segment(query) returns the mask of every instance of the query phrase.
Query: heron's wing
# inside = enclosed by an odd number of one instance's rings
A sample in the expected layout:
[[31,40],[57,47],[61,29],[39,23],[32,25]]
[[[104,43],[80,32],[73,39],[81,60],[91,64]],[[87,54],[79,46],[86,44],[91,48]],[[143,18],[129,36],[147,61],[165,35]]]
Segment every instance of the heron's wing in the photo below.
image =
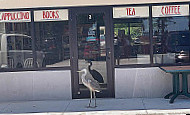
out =
[[103,77],[102,76],[99,72],[94,69],[90,71],[90,73],[94,79],[98,81],[100,83],[104,83]]
[[100,86],[98,82],[96,80],[92,79],[88,79],[88,82],[92,89],[99,91],[100,91]]

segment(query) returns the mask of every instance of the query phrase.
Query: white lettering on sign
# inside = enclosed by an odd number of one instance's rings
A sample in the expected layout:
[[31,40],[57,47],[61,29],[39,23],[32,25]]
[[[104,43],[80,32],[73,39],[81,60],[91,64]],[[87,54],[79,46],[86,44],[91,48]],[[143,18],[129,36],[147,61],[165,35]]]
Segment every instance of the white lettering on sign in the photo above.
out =
[[55,21],[68,20],[68,10],[66,9],[62,9],[64,10],[46,10],[34,11],[34,21]]
[[145,7],[114,7],[113,10],[113,18],[134,18],[145,17],[149,17],[149,7],[147,6]]
[[0,22],[30,22],[31,20],[30,15],[30,11],[19,11],[17,12],[0,12]]
[[165,6],[153,6],[153,17],[160,17],[175,16],[188,16],[189,14],[189,5],[169,5]]

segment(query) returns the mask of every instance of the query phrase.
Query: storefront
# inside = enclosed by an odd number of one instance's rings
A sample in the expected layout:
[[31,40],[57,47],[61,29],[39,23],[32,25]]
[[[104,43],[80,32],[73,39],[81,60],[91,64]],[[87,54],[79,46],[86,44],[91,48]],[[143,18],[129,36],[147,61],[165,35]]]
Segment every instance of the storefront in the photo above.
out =
[[[89,92],[87,88],[83,86],[79,75],[76,71],[86,68],[88,69],[91,62],[91,69],[97,70],[103,77],[103,81],[100,85],[103,92],[96,95],[101,98],[114,97],[118,98],[137,97],[161,97],[171,89],[171,76],[159,70],[158,66],[183,65],[190,64],[190,53],[189,8],[190,2],[181,2],[175,3],[168,1],[170,3],[160,3],[156,2],[150,3],[146,2],[135,4],[131,1],[125,5],[124,3],[116,4],[111,2],[91,5],[77,5],[72,6],[68,4],[60,7],[53,5],[48,7],[43,5],[34,7],[28,6],[20,6],[16,4],[15,7],[7,5],[6,8],[0,11],[0,61],[1,91],[5,93],[0,97],[0,101],[17,100],[31,100],[84,98],[89,97]],[[88,77],[91,77],[88,72]]]

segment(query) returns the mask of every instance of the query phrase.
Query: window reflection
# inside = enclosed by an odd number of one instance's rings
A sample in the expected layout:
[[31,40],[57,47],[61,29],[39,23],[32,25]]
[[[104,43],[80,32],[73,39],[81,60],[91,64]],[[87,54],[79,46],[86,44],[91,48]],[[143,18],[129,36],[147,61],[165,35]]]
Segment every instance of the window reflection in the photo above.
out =
[[[0,37],[1,41],[0,39],[1,44],[0,47],[0,67],[3,68],[33,68],[33,61],[32,61],[28,64],[26,64],[26,60],[30,58],[31,59],[33,59],[32,44],[32,39],[30,35],[30,23],[27,23],[24,22],[20,23],[1,23],[0,26],[0,33],[1,31]],[[39,61],[39,66],[41,66],[41,64]]]
[[61,21],[57,22],[56,21],[52,22],[41,22],[35,23],[35,27],[36,33],[35,31],[36,37],[36,49],[38,53],[40,51],[44,53],[44,56],[40,58],[43,59],[43,67],[56,67],[69,66],[70,64],[70,57],[69,32],[68,21]]
[[148,19],[115,19],[114,22],[114,35],[115,33],[114,42],[115,60],[116,65],[137,64],[149,64],[150,62],[150,55],[149,30],[149,23]]
[[[99,72],[102,76],[104,81],[103,83],[107,83],[107,76],[106,57],[106,39],[105,32],[106,30],[104,16],[105,18],[105,14],[103,13],[95,13],[91,14],[79,14],[77,17],[77,34],[78,52],[78,69],[80,70],[84,68],[88,68],[89,72],[91,70],[95,70]],[[93,78],[91,74],[88,72],[86,77],[91,78]],[[79,84],[82,84],[81,79],[79,79]]]
[[168,17],[166,18],[153,18],[153,39],[154,57],[154,63],[163,64],[184,63],[188,63],[189,61],[190,42],[189,24],[189,20],[188,17]]
[[104,16],[104,14],[100,14],[102,13],[98,14],[82,14],[77,17],[77,31],[79,54],[79,59],[92,60],[105,60],[106,52],[105,34]]

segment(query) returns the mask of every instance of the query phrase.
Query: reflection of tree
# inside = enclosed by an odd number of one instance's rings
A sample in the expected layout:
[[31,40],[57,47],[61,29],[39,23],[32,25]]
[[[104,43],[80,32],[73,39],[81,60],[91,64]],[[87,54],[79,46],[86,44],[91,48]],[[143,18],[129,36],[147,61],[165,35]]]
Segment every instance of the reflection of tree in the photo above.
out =
[[17,33],[21,34],[30,35],[30,23],[5,23],[5,33]]
[[174,20],[173,22],[173,17],[169,17],[165,18],[153,18],[153,26],[154,42],[154,52],[157,53],[165,53],[167,52],[166,43],[168,32],[168,27],[170,22],[171,24],[171,22],[175,24]]
[[160,35],[164,34],[163,33],[168,31],[168,28],[169,22],[173,22],[174,24],[177,22],[174,22],[172,17],[167,17],[169,18],[153,18],[153,22],[154,32],[155,35],[155,32]]
[[128,34],[128,30],[129,24],[127,23],[121,23],[117,24],[114,24],[114,34],[118,36],[118,30],[125,30],[125,34],[127,35]]
[[36,28],[35,27],[36,31],[36,35],[37,41],[38,42],[36,47],[40,49],[42,49],[39,47],[43,46],[40,44],[43,44],[45,40],[50,39],[54,39],[52,38],[56,39],[55,42],[57,43],[54,43],[58,45],[56,46],[63,46],[61,45],[62,41],[62,37],[64,34],[64,28],[66,24],[67,26],[67,22],[39,22],[41,23],[37,23],[35,24]]
[[135,38],[139,38],[137,37],[142,36],[143,32],[142,31],[142,27],[131,27],[130,30],[130,34],[132,39]]
[[50,64],[55,63],[62,60],[63,59],[67,56],[68,56],[68,49],[69,51],[68,44],[68,21],[54,21],[52,22],[36,22],[35,25],[35,34],[36,42],[35,47],[37,51],[39,51],[43,50],[44,53],[45,51],[45,58],[46,64]]
[[[115,35],[118,35],[118,30],[125,30],[125,35],[130,35],[132,39],[133,38],[136,38],[140,36],[142,36],[143,33],[142,30],[143,32],[142,28],[142,24],[140,23],[121,23],[117,24],[114,24],[114,31]],[[130,27],[130,32],[129,30]]]

